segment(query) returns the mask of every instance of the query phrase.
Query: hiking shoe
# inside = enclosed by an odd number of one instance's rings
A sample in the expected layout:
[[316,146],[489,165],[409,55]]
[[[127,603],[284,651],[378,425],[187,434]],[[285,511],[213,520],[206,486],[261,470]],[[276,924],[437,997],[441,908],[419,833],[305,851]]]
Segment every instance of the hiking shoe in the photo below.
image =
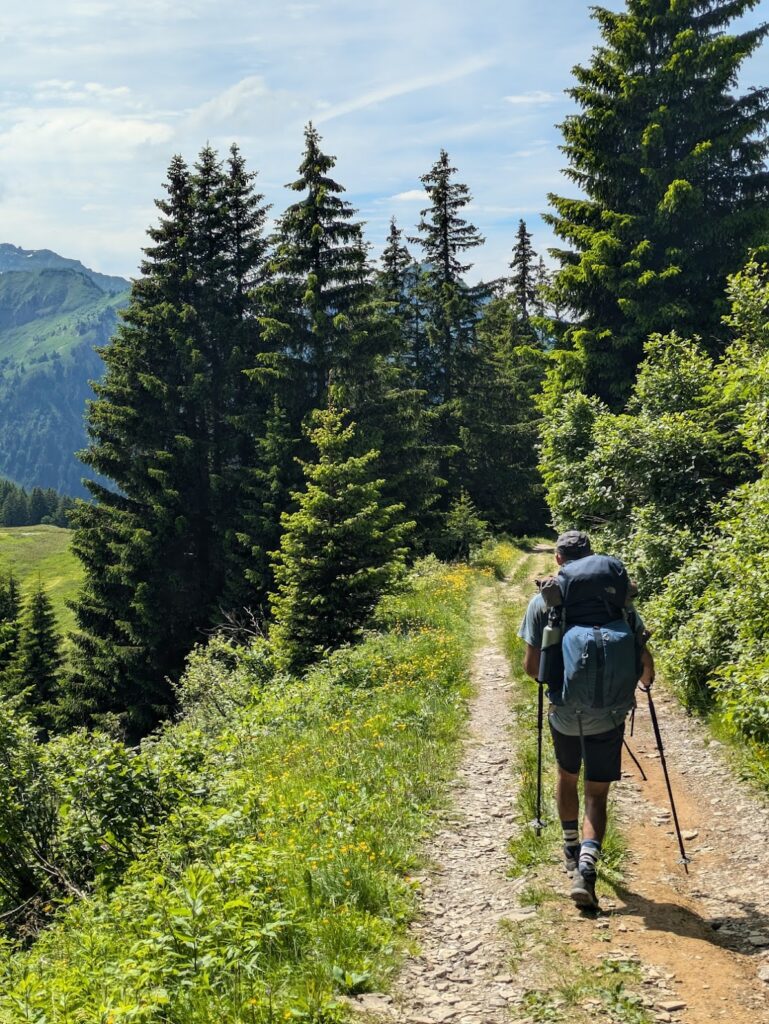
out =
[[583,874],[578,868],[574,874],[570,896],[577,906],[584,909],[597,910],[599,905],[595,892],[596,875],[592,874]]
[[576,871],[579,861],[581,847],[579,843],[573,844],[564,843],[563,850],[565,869],[570,876]]

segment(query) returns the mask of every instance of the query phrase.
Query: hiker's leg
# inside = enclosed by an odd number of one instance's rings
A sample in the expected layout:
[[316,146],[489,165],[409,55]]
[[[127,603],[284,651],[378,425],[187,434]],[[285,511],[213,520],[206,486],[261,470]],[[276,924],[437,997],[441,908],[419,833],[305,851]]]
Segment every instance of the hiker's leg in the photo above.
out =
[[557,770],[556,791],[556,803],[559,816],[562,822],[567,821],[576,821],[579,816],[579,802],[578,785],[579,775],[568,772],[559,766]]
[[556,805],[562,822],[578,819],[579,813],[578,783],[582,757],[579,738],[563,734],[550,723],[550,729],[557,766],[556,794]]
[[585,813],[583,825],[583,839],[595,841],[600,845],[605,835],[607,819],[607,804],[611,782],[603,782],[585,781]]
[[608,796],[611,783],[621,778],[621,761],[624,724],[607,732],[585,738],[585,815],[583,825],[583,838],[579,859],[579,872],[585,879],[594,879],[606,829]]

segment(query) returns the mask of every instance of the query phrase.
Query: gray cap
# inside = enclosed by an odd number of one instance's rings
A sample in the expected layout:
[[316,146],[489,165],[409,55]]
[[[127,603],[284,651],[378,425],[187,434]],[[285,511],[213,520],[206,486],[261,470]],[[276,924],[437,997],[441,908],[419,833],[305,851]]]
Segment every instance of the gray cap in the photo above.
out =
[[587,534],[578,530],[567,530],[558,537],[555,547],[556,553],[568,560],[576,560],[593,554],[589,538]]

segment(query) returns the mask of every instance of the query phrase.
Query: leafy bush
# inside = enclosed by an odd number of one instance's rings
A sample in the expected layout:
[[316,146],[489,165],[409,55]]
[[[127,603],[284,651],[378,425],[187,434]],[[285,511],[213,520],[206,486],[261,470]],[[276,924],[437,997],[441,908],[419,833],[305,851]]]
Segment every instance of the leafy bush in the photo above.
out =
[[667,677],[673,682],[687,705],[703,710],[719,705],[736,727],[749,736],[769,738],[762,724],[764,658],[769,652],[769,621],[765,615],[769,593],[769,478],[737,489],[718,509],[720,520],[703,538],[702,547],[670,577],[663,593],[647,606],[647,619],[662,641],[656,645]]
[[[398,594],[390,595],[377,609],[377,629],[358,646],[340,649],[300,680],[270,673],[263,643],[244,649],[220,640],[195,653],[181,688],[187,717],[154,739],[128,765],[101,740],[95,767],[82,768],[70,750],[77,793],[112,759],[118,773],[90,813],[94,837],[100,833],[98,810],[138,780],[160,794],[176,792],[176,800],[152,834],[138,830],[143,845],[112,892],[104,885],[88,899],[60,905],[58,917],[29,951],[0,946],[0,1020],[72,1024],[82,1021],[197,1023],[303,1020],[322,1024],[341,1019],[334,995],[381,986],[403,936],[403,926],[412,911],[417,848],[453,768],[465,705],[469,643],[468,604],[477,574],[462,565],[447,567],[430,558],[418,564]],[[78,851],[92,839],[75,830],[68,839]],[[186,778],[186,789],[170,784],[177,776]]]

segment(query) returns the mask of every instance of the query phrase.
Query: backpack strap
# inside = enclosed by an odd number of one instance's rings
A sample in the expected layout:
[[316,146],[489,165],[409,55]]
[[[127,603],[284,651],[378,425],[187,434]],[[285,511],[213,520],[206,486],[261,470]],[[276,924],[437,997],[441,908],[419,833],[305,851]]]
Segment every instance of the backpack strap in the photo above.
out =
[[604,704],[604,681],[606,658],[604,642],[603,636],[599,627],[593,627],[593,635],[596,647],[597,656],[595,689],[594,704],[595,708],[603,708]]

